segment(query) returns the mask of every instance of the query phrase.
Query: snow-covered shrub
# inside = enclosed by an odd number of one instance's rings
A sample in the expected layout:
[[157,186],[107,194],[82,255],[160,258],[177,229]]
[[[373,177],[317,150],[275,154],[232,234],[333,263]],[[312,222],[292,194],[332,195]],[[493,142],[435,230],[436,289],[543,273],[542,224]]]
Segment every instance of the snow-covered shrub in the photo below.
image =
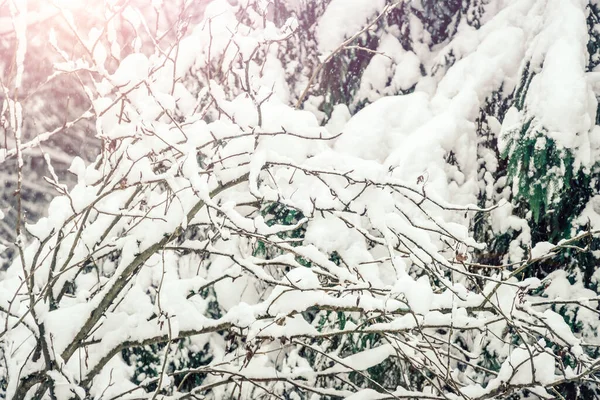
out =
[[[16,256],[0,281],[0,389],[5,397],[15,399],[348,398],[426,398],[430,399],[549,398],[573,395],[577,383],[586,397],[595,393],[598,365],[598,294],[589,285],[594,258],[586,247],[598,233],[598,199],[586,192],[586,205],[559,235],[546,237],[531,230],[564,195],[565,186],[550,185],[592,170],[597,150],[594,91],[587,76],[586,17],[582,1],[553,1],[548,11],[537,1],[399,2],[354,0],[352,9],[342,0],[321,1],[214,0],[204,8],[202,21],[190,21],[188,0],[165,31],[147,23],[148,12],[133,4],[106,1],[105,22],[125,20],[136,32],[128,42],[101,27],[77,34],[83,55],[72,57],[57,43],[64,73],[81,74],[103,153],[92,164],[76,158],[69,169],[78,183],[68,189],[52,173],[48,181],[57,191],[46,217],[27,225],[17,218]],[[1,156],[16,159],[19,208],[23,181],[23,152],[37,144],[22,136],[23,109],[19,94],[27,32],[17,30],[16,79],[4,89],[3,120],[14,138],[14,149],[3,149]],[[581,26],[566,36],[570,53],[568,77],[577,96],[562,100],[555,80],[558,60],[562,13]],[[345,75],[353,61],[360,64],[344,95],[334,94],[328,75]],[[567,260],[570,254],[584,254],[581,265],[542,269],[554,260]],[[547,146],[562,146],[553,161],[565,166],[543,170]],[[11,2],[12,20],[17,21],[26,10]],[[152,2],[158,15],[168,3]],[[328,69],[332,62],[342,66],[338,73]],[[128,46],[133,50],[121,56],[116,50]]]

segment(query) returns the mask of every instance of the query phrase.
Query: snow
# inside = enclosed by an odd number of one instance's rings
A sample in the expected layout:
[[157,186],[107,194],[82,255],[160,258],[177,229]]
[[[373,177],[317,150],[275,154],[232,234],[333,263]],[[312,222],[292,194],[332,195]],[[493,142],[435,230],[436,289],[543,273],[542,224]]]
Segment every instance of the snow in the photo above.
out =
[[548,254],[552,254],[550,250],[554,249],[555,247],[556,246],[551,243],[547,242],[538,242],[531,250],[531,255],[532,259],[534,259],[539,258]]
[[432,307],[433,293],[427,276],[422,276],[416,281],[406,275],[405,275],[395,283],[394,291],[405,294],[410,310],[417,314],[426,315]]
[[120,87],[121,91],[126,92],[148,78],[149,68],[149,60],[144,54],[138,53],[132,53],[122,60],[118,68],[111,77],[113,85]]
[[320,284],[318,277],[311,269],[307,268],[294,268],[287,274],[285,279],[295,286],[301,289],[317,289]]
[[376,17],[378,13],[382,11],[385,5],[385,0],[332,0],[328,5],[320,20],[315,32],[320,53],[326,53],[331,52],[338,48],[343,42],[347,38],[362,29],[367,22],[365,18]]
[[75,304],[71,306],[48,312],[42,319],[47,329],[48,338],[52,336],[53,346],[58,355],[69,345],[87,317],[91,309],[90,305],[84,303],[80,304]]
[[[343,135],[335,142],[335,149],[364,159],[383,161],[388,157],[391,151],[400,147],[400,143],[416,146],[415,141],[405,138],[414,133],[431,118],[431,113],[428,113],[428,96],[422,93],[417,93],[404,96],[388,96],[378,100],[363,109],[350,119],[343,130]],[[405,162],[412,165],[417,155],[413,149],[407,149],[406,153],[413,154],[413,159]],[[411,169],[419,170],[423,163]],[[378,121],[377,125],[372,123],[372,121]]]
[[394,349],[390,344],[380,346],[357,353],[339,360],[339,363],[332,367],[325,370],[325,372],[338,374],[344,372],[349,372],[354,370],[359,371],[363,371],[382,362],[394,353]]
[[[203,22],[193,25],[180,43],[169,43],[120,37],[121,22],[152,35],[153,30],[143,11],[130,4],[113,23],[85,34],[95,64],[89,94],[104,149],[93,164],[76,156],[68,169],[78,182],[55,197],[48,207],[48,216],[27,227],[31,242],[25,248],[24,267],[17,258],[0,279],[0,326],[5,326],[0,351],[11,362],[7,396],[14,394],[21,377],[44,368],[44,360],[32,361],[38,323],[43,321],[60,369],[48,371],[59,398],[77,394],[110,397],[134,388],[135,367],[118,355],[122,346],[178,342],[155,355],[176,370],[188,367],[189,354],[207,351],[208,360],[198,370],[215,398],[230,398],[234,380],[256,379],[277,396],[294,398],[288,387],[296,382],[319,391],[316,395],[371,399],[382,397],[460,398],[442,387],[450,380],[466,397],[505,396],[510,383],[545,398],[558,381],[579,373],[559,364],[562,351],[584,368],[598,361],[583,349],[597,344],[596,293],[587,287],[581,272],[558,268],[544,277],[523,279],[515,271],[533,259],[562,252],[566,242],[532,241],[530,222],[515,206],[499,157],[525,120],[532,119],[539,132],[538,151],[551,139],[576,155],[576,167],[591,167],[600,148],[595,120],[597,78],[587,72],[587,33],[583,1],[485,1],[481,28],[470,26],[460,13],[455,34],[434,46],[425,25],[414,15],[396,25],[384,18],[371,34],[379,39],[373,55],[345,105],[327,95],[309,97],[302,110],[293,107],[319,57],[324,58],[378,15],[386,4],[385,0],[331,0],[314,19],[314,41],[291,36],[289,44],[280,40],[305,22],[291,17],[278,28],[265,0],[216,0],[207,5]],[[354,370],[369,374],[388,360],[430,371],[432,382],[418,391],[386,386],[387,393],[345,383]],[[598,196],[591,196],[572,230],[600,226]],[[522,108],[515,106],[512,94],[529,62],[534,75]],[[20,141],[23,105],[9,98],[3,106]],[[36,274],[32,290],[38,320],[29,312],[26,273]],[[182,397],[170,377],[163,382],[165,399]],[[79,332],[87,342],[62,360],[65,350]],[[238,396],[252,399],[260,389],[244,384]],[[267,209],[274,203],[296,217],[272,215]],[[90,60],[74,59],[59,67],[87,66]],[[507,264],[486,266],[486,244],[493,259]],[[509,237],[505,250],[490,238]],[[403,13],[428,4],[404,3]],[[151,3],[160,15],[167,2],[155,1]],[[57,35],[51,33],[51,43],[61,55]],[[302,1],[295,1],[292,6],[301,18]],[[145,395],[139,387],[130,396]],[[75,17],[64,16],[74,28]],[[18,58],[28,49],[18,47]]]
[[575,337],[570,328],[564,320],[563,317],[551,310],[546,310],[544,313],[544,322],[547,324],[551,334],[557,338],[559,342],[561,342],[570,347],[576,346],[580,344],[580,340]]
[[504,362],[501,367],[497,377],[491,380],[485,388],[478,385],[467,386],[461,390],[462,394],[472,397],[477,397],[484,396],[505,383],[517,385],[523,385],[539,383],[543,385],[549,384],[554,381],[555,363],[554,357],[550,354],[545,352],[538,353],[533,349],[533,359],[530,358],[530,353],[527,349],[521,348],[516,348]]
[[[410,51],[405,51],[400,42],[392,34],[385,34],[381,39],[377,52],[370,61],[368,66],[364,70],[361,81],[361,86],[356,96],[359,99],[367,99],[370,103],[383,96],[393,95],[399,92],[407,91],[416,84],[421,76],[420,68],[421,63],[417,55]],[[388,83],[389,76],[392,76],[391,82]]]
[[308,227],[305,236],[306,243],[312,243],[326,253],[330,254],[336,251],[343,251],[351,247],[360,245],[362,238],[358,233],[354,232],[348,235],[345,223],[340,219],[333,216],[327,216],[324,218],[315,218]]

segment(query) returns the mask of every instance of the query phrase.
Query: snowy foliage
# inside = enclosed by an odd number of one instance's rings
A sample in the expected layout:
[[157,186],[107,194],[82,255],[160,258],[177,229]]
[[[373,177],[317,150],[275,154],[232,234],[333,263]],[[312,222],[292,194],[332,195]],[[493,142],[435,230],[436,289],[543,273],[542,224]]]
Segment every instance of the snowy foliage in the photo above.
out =
[[[23,153],[47,139],[22,137],[23,108],[18,89],[27,71],[25,11],[9,0],[16,47],[14,78],[3,80],[2,125],[14,136],[10,148],[0,149],[0,159],[16,159],[17,207],[15,254],[0,280],[0,394],[11,399],[133,399],[254,398],[449,399],[568,398],[597,395],[600,364],[596,256],[600,226],[597,173],[600,145],[597,117],[594,20],[599,6],[580,0],[399,1],[215,0],[208,3],[199,22],[190,18],[192,1],[183,2],[167,28],[149,23],[149,16],[173,6],[153,0],[151,9],[106,0],[104,18],[85,31],[66,6],[56,5],[84,51],[73,56],[51,30],[47,39],[63,60],[53,66],[58,72],[78,75],[91,107],[85,118],[92,119],[103,150],[92,164],[76,156],[68,169],[77,182],[71,188],[61,183],[50,166],[47,182],[56,192],[46,216],[29,225],[22,221]],[[120,22],[134,28],[132,37],[115,33]]]

